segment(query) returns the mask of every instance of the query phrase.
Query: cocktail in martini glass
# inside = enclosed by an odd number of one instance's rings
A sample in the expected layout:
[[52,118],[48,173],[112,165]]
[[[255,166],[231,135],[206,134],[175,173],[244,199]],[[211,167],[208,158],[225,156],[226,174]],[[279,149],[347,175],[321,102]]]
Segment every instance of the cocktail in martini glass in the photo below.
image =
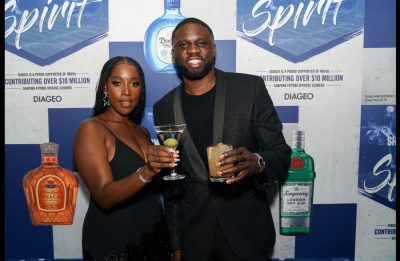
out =
[[[175,150],[176,150],[177,147],[179,143],[180,138],[186,126],[186,124],[168,124],[166,125],[162,125],[154,126],[154,128],[161,141],[162,141],[164,146],[171,148]],[[176,180],[185,178],[185,175],[177,173],[174,167],[172,167],[171,170],[170,174],[163,177],[164,180]]]

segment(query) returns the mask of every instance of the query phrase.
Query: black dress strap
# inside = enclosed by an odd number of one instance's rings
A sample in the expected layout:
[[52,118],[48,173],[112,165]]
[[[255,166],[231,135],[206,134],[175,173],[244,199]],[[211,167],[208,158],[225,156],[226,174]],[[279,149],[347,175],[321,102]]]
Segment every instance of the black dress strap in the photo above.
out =
[[99,123],[104,126],[107,130],[111,132],[111,133],[115,138],[119,139],[117,135],[113,132],[114,131],[103,122],[95,118],[93,118],[91,119]]

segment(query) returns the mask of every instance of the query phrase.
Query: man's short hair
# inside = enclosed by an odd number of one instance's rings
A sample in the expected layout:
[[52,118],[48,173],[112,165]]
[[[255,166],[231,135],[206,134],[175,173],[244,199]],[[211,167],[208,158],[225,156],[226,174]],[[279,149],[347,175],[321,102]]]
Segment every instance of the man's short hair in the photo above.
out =
[[201,26],[202,26],[207,29],[211,36],[214,41],[214,37],[212,29],[204,22],[202,20],[192,17],[189,18],[187,18],[178,23],[176,27],[174,29],[171,37],[172,43],[174,42],[175,34],[178,29],[187,24],[197,24]]

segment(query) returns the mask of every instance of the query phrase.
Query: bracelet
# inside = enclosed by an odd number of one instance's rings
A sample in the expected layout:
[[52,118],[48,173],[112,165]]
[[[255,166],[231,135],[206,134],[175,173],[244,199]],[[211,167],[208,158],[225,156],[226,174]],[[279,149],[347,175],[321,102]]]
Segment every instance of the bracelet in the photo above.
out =
[[146,180],[139,172],[142,168],[143,167],[139,167],[136,172],[139,173],[138,177],[143,183],[147,183],[151,181],[151,178],[150,180]]

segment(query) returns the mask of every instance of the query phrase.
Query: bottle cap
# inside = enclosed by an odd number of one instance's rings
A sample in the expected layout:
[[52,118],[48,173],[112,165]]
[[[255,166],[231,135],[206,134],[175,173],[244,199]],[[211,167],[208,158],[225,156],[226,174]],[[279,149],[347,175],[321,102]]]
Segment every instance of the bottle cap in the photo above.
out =
[[59,145],[58,144],[49,142],[50,143],[44,143],[40,145],[42,155],[43,154],[57,154],[58,152]]
[[293,130],[292,133],[291,142],[292,140],[292,148],[304,148],[305,138],[305,132],[301,130]]

